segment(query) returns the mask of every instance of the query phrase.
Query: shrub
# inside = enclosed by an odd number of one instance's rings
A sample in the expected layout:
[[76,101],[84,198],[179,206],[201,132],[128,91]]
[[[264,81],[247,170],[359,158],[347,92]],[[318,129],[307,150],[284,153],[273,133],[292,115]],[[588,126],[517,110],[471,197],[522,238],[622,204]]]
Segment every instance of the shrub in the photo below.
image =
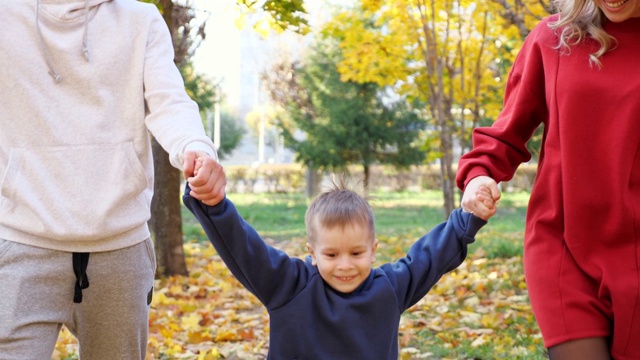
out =
[[[229,192],[237,192],[252,193],[259,190],[256,185],[263,184],[261,191],[272,192],[303,192],[305,185],[305,168],[299,164],[293,163],[291,164],[263,164],[256,167],[240,165],[225,167],[228,183],[227,188]],[[439,165],[429,165],[413,166],[407,169],[400,170],[388,165],[371,166],[370,173],[370,191],[382,190],[399,192],[409,190],[441,190],[440,171]],[[530,191],[535,179],[537,168],[536,164],[523,164],[518,169],[510,181],[502,183],[502,191],[507,192]],[[348,170],[350,175],[356,177],[362,177],[362,168],[358,166],[351,166]]]

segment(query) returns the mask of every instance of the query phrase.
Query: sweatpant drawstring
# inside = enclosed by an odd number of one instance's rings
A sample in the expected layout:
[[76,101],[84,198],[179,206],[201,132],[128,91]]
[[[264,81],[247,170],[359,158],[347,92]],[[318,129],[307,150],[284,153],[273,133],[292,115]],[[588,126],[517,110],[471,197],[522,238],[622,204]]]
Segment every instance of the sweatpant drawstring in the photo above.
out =
[[73,258],[73,267],[76,278],[75,288],[74,295],[74,303],[82,303],[82,289],[85,289],[89,287],[89,283],[86,271],[88,264],[89,257],[90,253],[74,253],[72,254]]

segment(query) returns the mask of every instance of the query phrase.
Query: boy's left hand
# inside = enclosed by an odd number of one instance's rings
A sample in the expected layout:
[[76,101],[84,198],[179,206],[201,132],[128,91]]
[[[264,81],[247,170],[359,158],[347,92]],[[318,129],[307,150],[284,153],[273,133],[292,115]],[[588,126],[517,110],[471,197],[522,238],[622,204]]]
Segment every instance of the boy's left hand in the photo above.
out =
[[214,206],[223,200],[225,196],[225,190],[227,181],[223,166],[210,155],[203,151],[189,151],[184,154],[183,163],[184,176],[188,183],[191,190],[190,195],[195,198],[210,206]]

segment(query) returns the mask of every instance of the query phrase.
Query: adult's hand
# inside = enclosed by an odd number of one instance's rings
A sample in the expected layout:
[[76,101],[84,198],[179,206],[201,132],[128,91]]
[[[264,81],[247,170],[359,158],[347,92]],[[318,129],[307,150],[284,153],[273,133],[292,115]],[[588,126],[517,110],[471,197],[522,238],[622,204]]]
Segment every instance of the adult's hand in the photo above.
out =
[[191,191],[190,195],[208,205],[212,206],[217,204],[224,199],[227,180],[223,167],[217,160],[205,151],[186,151],[183,157],[183,174],[189,185]]
[[480,218],[487,220],[497,212],[496,204],[500,200],[501,194],[496,182],[491,178],[487,176],[478,176],[467,183],[462,197],[461,204],[463,211],[470,212]]

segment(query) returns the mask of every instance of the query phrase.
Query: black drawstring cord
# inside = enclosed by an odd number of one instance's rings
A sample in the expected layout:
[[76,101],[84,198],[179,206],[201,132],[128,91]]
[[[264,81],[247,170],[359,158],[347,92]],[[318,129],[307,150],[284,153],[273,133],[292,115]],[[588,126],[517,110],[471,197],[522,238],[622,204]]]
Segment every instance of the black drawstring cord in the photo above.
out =
[[82,289],[85,289],[89,287],[89,283],[86,271],[88,264],[89,257],[90,253],[77,253],[73,252],[73,267],[76,278],[75,288],[74,295],[74,303],[82,303]]

